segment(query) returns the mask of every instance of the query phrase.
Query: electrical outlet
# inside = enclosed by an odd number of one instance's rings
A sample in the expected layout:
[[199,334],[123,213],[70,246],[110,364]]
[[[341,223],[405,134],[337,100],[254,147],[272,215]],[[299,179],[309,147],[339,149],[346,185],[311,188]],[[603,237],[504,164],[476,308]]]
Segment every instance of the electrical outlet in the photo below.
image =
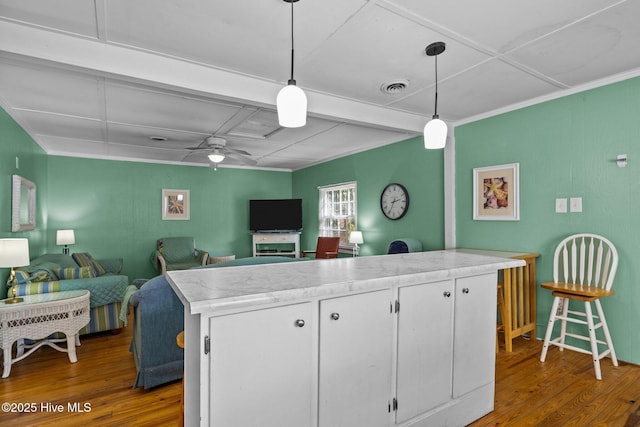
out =
[[565,198],[556,198],[555,212],[558,213],[567,213],[567,199]]
[[580,197],[574,197],[570,198],[570,212],[582,212],[582,198]]

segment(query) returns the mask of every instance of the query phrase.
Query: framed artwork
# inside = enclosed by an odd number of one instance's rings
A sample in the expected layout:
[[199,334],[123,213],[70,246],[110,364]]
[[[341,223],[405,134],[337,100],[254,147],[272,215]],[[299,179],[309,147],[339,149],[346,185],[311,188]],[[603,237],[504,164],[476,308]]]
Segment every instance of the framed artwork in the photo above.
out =
[[163,189],[162,192],[162,220],[190,220],[190,194],[189,190]]
[[519,163],[500,165],[473,169],[473,220],[519,221]]

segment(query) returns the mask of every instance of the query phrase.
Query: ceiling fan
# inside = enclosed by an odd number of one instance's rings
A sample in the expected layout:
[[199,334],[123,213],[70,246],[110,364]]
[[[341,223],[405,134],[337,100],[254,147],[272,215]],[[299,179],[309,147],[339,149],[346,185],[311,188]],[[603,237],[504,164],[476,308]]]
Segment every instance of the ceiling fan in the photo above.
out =
[[227,147],[227,139],[217,136],[211,135],[203,140],[201,144],[196,147],[188,147],[187,149],[192,152],[187,157],[193,153],[201,153],[206,154],[215,168],[220,163],[227,158],[232,159],[242,164],[253,166],[257,164],[257,161],[251,158],[251,154],[246,151]]

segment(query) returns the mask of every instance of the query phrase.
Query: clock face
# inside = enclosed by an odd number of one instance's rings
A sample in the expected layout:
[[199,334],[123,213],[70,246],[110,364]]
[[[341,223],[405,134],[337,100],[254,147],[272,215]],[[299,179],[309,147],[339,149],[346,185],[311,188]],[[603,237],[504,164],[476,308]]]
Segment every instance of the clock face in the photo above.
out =
[[386,186],[381,195],[380,203],[381,209],[385,216],[390,219],[395,220],[402,218],[407,212],[409,205],[409,195],[407,189],[402,185],[397,183],[393,183]]

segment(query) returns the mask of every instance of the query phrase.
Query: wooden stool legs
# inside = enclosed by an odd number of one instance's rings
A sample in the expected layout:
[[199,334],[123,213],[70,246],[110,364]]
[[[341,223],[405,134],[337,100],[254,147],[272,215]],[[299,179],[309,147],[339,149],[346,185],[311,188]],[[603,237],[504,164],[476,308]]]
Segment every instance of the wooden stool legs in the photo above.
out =
[[[502,283],[498,283],[497,292],[497,304],[500,316],[499,323],[497,323],[496,332],[496,353],[500,352],[499,351],[499,347],[498,332],[505,330],[504,325],[505,319],[507,319],[505,309],[504,296],[503,287]],[[505,337],[505,347],[506,345],[506,335]]]
[[[181,411],[179,424],[181,427],[184,426],[184,378],[182,384],[181,404]],[[182,331],[177,335],[176,340],[177,344],[179,347],[184,349],[184,331]]]

